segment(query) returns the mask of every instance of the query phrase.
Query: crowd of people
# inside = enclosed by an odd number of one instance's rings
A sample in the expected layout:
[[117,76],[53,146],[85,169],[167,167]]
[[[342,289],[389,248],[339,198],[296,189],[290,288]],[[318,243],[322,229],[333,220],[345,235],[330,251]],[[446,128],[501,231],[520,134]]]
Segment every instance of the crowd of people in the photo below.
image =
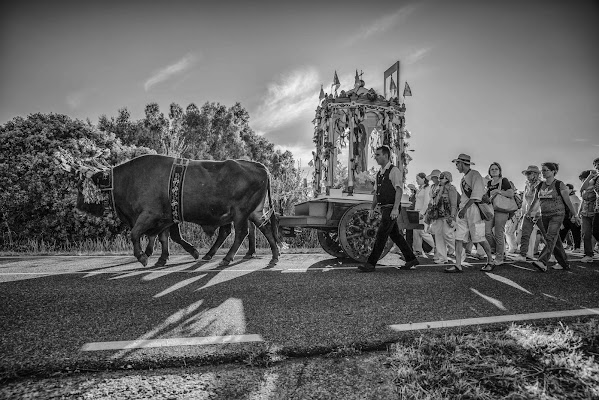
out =
[[[389,147],[381,146],[374,156],[381,168],[377,176],[376,188],[371,210],[381,209],[383,219],[377,233],[376,243],[368,262],[359,268],[364,272],[373,272],[388,236],[393,240],[403,255],[406,262],[402,268],[413,269],[418,265],[418,256],[431,255],[436,264],[448,264],[444,271],[448,273],[460,273],[467,254],[487,260],[482,271],[491,271],[509,259],[514,262],[527,262],[544,273],[552,262],[552,269],[570,269],[566,249],[582,255],[581,262],[599,264],[599,157],[593,161],[593,169],[582,171],[579,176],[581,183],[578,198],[574,185],[558,180],[559,164],[545,161],[540,167],[532,164],[521,172],[526,178],[524,192],[518,191],[512,181],[503,175],[501,165],[494,161],[488,168],[486,177],[472,167],[474,163],[469,155],[461,154],[452,161],[461,177],[458,189],[451,172],[434,169],[430,174],[418,173],[416,177],[417,185],[409,185],[412,208],[419,212],[420,222],[425,228],[406,232],[407,241],[395,223],[400,208],[401,182],[398,178],[398,170],[389,161]],[[455,263],[449,261],[449,257],[455,257]]]

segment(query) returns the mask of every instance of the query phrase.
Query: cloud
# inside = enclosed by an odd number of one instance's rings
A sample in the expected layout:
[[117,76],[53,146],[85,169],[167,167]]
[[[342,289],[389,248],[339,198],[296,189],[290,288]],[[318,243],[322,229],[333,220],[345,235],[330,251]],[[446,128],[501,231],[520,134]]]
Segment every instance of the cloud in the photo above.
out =
[[361,26],[356,34],[349,37],[344,45],[349,46],[357,42],[368,38],[374,35],[382,33],[391,29],[392,28],[414,11],[415,6],[409,5],[411,6],[405,6],[399,9],[394,13],[385,15],[371,22],[370,24]]
[[145,91],[148,91],[153,86],[157,84],[167,80],[187,70],[193,66],[197,60],[197,56],[191,53],[188,53],[181,59],[172,64],[157,71],[149,78],[145,81],[144,86]]
[[79,92],[75,92],[69,93],[66,97],[66,102],[69,106],[72,109],[76,109],[81,105],[84,100],[86,96],[86,95],[85,91],[77,91]]
[[94,93],[98,92],[98,88],[87,88],[71,92],[67,94],[65,101],[70,108],[74,110],[79,108],[83,103],[86,100]]
[[265,132],[287,125],[300,118],[307,118],[308,123],[312,119],[311,115],[318,103],[319,88],[320,80],[318,72],[314,67],[304,67],[292,71],[283,75],[276,81],[268,84],[266,93],[261,104],[258,108],[255,114],[256,116],[251,123],[253,129],[259,132]]
[[405,62],[407,65],[413,64],[419,61],[423,58],[430,52],[431,48],[432,47],[424,47],[419,49],[418,49],[407,55]]

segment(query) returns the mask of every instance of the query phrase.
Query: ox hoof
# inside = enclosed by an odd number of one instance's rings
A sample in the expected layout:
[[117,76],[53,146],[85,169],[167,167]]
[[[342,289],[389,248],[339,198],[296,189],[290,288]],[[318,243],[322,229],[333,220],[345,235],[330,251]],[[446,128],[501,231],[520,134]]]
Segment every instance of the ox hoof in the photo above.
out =
[[197,260],[200,256],[200,255],[197,249],[193,249],[193,251],[191,253],[192,257]]
[[228,266],[231,262],[232,261],[228,260],[223,259],[219,264],[219,266]]
[[167,261],[166,259],[161,258],[160,257],[154,265],[154,267],[162,267],[166,265]]
[[271,267],[277,265],[277,263],[280,261],[277,259],[271,259],[269,262],[268,266]]
[[139,256],[138,260],[144,267],[147,266],[148,260],[148,256],[144,253],[143,253]]
[[256,256],[253,252],[252,254],[248,254],[244,255],[243,259],[251,259],[256,258]]
[[206,255],[202,257],[202,261],[203,260],[207,261],[212,259],[212,256],[210,255]]

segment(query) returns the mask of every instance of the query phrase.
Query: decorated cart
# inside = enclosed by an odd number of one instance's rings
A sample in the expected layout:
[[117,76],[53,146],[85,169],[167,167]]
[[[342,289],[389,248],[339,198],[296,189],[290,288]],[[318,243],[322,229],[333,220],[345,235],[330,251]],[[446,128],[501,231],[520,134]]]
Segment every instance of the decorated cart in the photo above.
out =
[[[334,78],[335,93],[326,95],[321,87],[320,100],[314,121],[314,141],[316,149],[313,153],[312,164],[314,168],[313,183],[314,199],[294,205],[295,216],[282,216],[279,223],[286,235],[292,236],[297,228],[308,228],[317,229],[319,243],[326,252],[336,257],[353,259],[364,263],[371,252],[380,220],[380,213],[371,221],[368,216],[374,193],[374,171],[368,169],[369,154],[382,145],[389,145],[392,151],[391,162],[399,168],[405,182],[408,164],[411,159],[407,152],[409,133],[405,125],[405,103],[399,99],[395,82],[399,83],[399,61],[384,73],[384,95],[379,94],[373,89],[368,89],[356,70],[354,89],[337,93],[339,83],[336,72]],[[399,229],[422,229],[418,217],[418,212],[408,210],[410,203],[408,195],[404,193],[398,223]],[[338,158],[343,148],[347,148],[347,178],[343,183],[336,182],[335,168],[338,168]],[[385,256],[392,247],[393,242],[389,241],[381,257]],[[390,78],[390,97],[388,100],[386,90],[387,78]]]

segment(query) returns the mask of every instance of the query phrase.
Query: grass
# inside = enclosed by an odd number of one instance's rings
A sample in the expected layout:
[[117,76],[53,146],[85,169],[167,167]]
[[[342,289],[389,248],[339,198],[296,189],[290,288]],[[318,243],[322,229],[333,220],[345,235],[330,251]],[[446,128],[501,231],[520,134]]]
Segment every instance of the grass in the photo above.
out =
[[468,334],[426,335],[419,336],[409,343],[396,344],[392,346],[390,360],[399,397],[403,399],[437,399],[441,398],[462,399],[586,399],[599,398],[599,365],[595,358],[599,349],[599,320],[591,319],[586,322],[573,323],[569,325],[515,325],[500,331],[480,331]]
[[[18,241],[9,246],[8,244],[0,248],[0,255],[15,255],[19,254],[38,255],[47,254],[92,255],[119,254],[126,255],[133,253],[133,247],[128,235],[122,234],[109,239],[105,238],[88,239],[80,241],[50,242],[40,239],[29,239]],[[294,238],[283,238],[286,252],[307,252],[321,250],[317,238],[316,230],[304,229]],[[181,234],[184,239],[191,243],[202,252],[202,250],[207,251],[212,245],[216,239],[216,235],[210,237],[203,232],[200,226],[184,222],[181,226]],[[269,253],[270,249],[267,240],[261,233],[257,231],[256,238],[257,253]],[[169,246],[171,254],[186,254],[182,247],[171,241]],[[222,245],[221,251],[226,252],[231,247],[234,237],[233,231]],[[155,252],[161,252],[161,244],[157,240],[154,247]],[[247,240],[246,239],[240,248],[240,252],[247,250]],[[147,238],[142,237],[142,249],[147,246]]]

